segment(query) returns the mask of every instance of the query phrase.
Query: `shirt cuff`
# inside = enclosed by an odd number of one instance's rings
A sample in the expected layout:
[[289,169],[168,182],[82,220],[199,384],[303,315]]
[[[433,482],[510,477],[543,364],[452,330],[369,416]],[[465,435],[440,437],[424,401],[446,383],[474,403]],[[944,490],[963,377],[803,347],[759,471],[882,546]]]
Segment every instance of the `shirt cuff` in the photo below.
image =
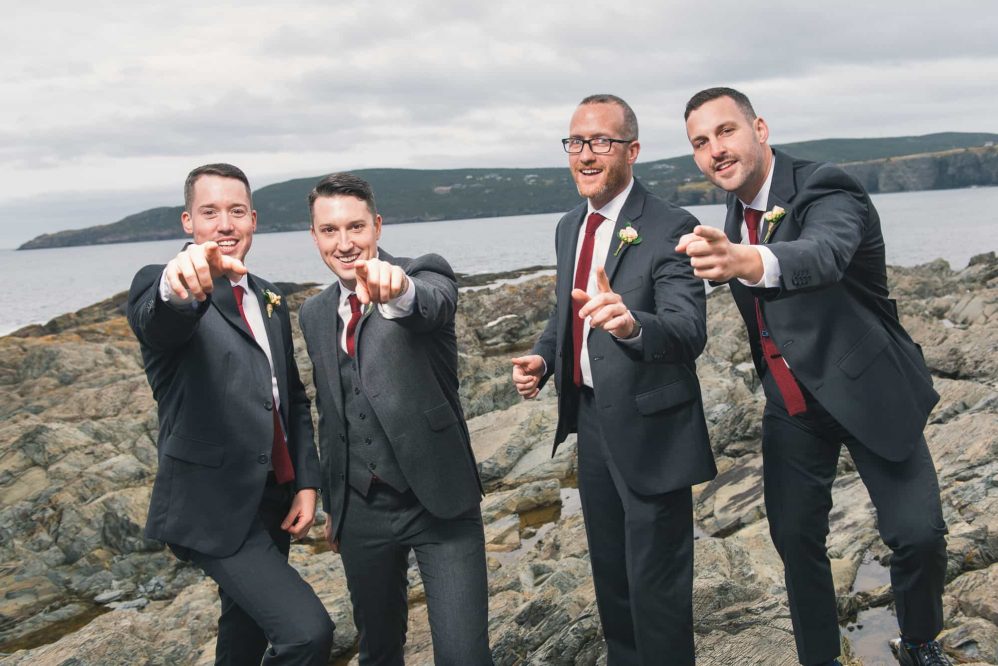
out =
[[165,269],[161,275],[159,287],[159,294],[162,301],[178,308],[185,305],[196,304],[193,296],[189,291],[186,299],[180,298],[172,289],[166,279],[166,272]]
[[415,309],[415,287],[412,279],[407,276],[407,287],[405,291],[395,298],[378,306],[381,315],[386,319],[391,319],[407,317],[413,313]]
[[781,268],[778,259],[772,251],[764,245],[750,245],[750,247],[758,252],[763,264],[763,274],[761,280],[755,283],[751,283],[739,277],[739,282],[751,288],[776,288],[780,286]]

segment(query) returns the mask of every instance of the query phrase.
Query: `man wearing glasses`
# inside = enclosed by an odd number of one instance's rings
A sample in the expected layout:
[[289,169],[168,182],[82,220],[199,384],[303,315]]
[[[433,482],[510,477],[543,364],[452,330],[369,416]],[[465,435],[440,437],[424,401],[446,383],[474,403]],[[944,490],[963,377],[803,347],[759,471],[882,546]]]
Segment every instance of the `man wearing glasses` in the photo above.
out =
[[611,94],[584,98],[571,119],[569,136],[563,142],[579,193],[588,200],[561,218],[556,233],[557,269],[557,305],[531,354],[513,359],[513,381],[523,398],[533,398],[553,374],[558,392],[559,416],[554,449],[572,432],[578,432],[578,478],[597,599],[610,666],[659,663],[694,664],[692,616],[693,532],[691,485],[714,478],[716,471],[708,437],[694,361],[706,343],[705,291],[702,281],[694,277],[688,258],[674,251],[678,239],[699,224],[691,214],[648,193],[631,173],[640,149],[636,115],[625,101]]

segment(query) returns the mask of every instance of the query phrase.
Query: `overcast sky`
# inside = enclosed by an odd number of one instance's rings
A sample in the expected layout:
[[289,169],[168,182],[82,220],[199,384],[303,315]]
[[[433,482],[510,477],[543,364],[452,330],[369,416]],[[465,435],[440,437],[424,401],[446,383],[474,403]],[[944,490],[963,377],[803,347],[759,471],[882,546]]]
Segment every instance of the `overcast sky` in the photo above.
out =
[[560,141],[577,100],[592,92],[613,92],[627,99],[638,113],[644,161],[689,153],[681,116],[686,101],[697,89],[728,84],[747,92],[769,123],[774,143],[821,138],[911,135],[953,130],[998,132],[998,14],[994,0],[951,0],[921,8],[909,0],[821,3],[795,2],[549,1],[242,2],[218,6],[211,2],[126,3],[97,0],[79,3],[37,1],[6,9],[0,31],[0,245],[9,248],[40,233],[110,222],[148,207],[180,204],[182,179],[193,165],[225,160],[243,167],[255,188],[290,178],[365,167],[435,168],[564,165]]

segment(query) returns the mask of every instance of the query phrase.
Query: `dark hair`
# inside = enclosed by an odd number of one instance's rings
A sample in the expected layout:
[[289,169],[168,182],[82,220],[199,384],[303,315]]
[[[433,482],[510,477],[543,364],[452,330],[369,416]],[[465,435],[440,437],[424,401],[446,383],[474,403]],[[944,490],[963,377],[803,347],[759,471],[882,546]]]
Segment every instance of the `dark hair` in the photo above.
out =
[[595,94],[585,97],[579,104],[579,106],[594,104],[614,104],[618,106],[622,109],[624,116],[624,124],[623,131],[629,136],[623,137],[632,140],[637,140],[639,135],[638,132],[638,122],[635,113],[628,103],[621,98],[611,94]]
[[215,163],[200,166],[192,170],[187,176],[184,187],[185,210],[190,214],[194,195],[194,187],[196,182],[201,176],[212,175],[235,179],[243,183],[252,206],[252,194],[248,179],[243,171],[234,165],[223,163]]
[[724,87],[716,87],[703,90],[693,95],[687,104],[685,109],[684,120],[688,120],[691,113],[699,108],[706,103],[723,97],[727,97],[733,100],[743,113],[748,120],[753,121],[757,116],[748,97],[739,91],[732,88]]
[[366,203],[373,217],[378,215],[373,191],[369,183],[361,178],[350,173],[343,172],[330,174],[322,178],[311,191],[308,196],[308,203],[311,218],[314,208],[314,203],[319,197],[352,196]]

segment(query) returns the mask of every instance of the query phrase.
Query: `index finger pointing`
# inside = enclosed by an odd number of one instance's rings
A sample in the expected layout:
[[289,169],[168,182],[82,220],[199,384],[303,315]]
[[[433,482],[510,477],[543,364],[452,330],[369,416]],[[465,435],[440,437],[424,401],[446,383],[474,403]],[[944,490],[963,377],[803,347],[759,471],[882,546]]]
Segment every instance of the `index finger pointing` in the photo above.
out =
[[723,230],[714,227],[703,225],[699,225],[694,228],[694,233],[707,241],[711,242],[724,239],[726,235]]
[[597,287],[601,293],[611,293],[612,290],[606,273],[604,267],[600,266],[597,269]]

